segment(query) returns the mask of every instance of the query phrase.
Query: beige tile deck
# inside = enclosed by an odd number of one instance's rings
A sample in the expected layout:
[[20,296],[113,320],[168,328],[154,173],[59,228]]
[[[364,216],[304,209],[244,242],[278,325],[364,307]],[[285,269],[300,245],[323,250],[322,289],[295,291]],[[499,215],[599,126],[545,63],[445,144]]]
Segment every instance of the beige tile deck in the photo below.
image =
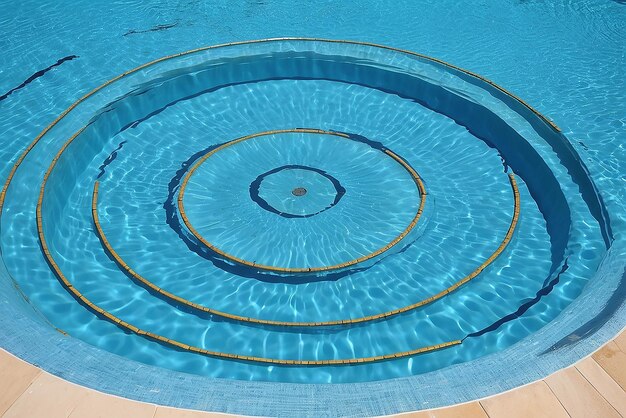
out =
[[576,367],[581,373],[608,402],[616,409],[618,413],[624,417],[626,417],[626,398],[622,389],[604,370],[592,357],[585,359],[576,364]]
[[485,411],[478,402],[472,402],[451,407],[417,412],[405,414],[400,414],[400,418],[408,417],[415,418],[485,418],[489,418]]
[[[520,388],[474,402],[443,408],[398,415],[402,417],[429,418],[549,418],[570,417],[599,418],[626,417],[626,331],[589,357],[544,379]],[[0,350],[0,416],[22,418],[182,418],[214,418],[228,416],[227,414],[208,413],[164,407],[125,399],[105,394],[73,384],[51,375]]]
[[626,390],[626,353],[620,350],[618,345],[612,341],[605,345],[592,356],[595,361],[620,385],[623,390]]
[[36,377],[40,374],[42,371],[31,365],[21,361],[0,349],[0,415],[4,414],[18,398],[29,386]]
[[526,418],[530,417],[563,418],[568,418],[568,414],[559,401],[547,385],[545,381],[540,381],[505,393],[498,396],[485,399],[481,403],[490,418]]
[[554,394],[572,418],[585,418],[592,417],[615,418],[620,418],[620,415],[611,405],[585,378],[575,367],[570,367],[545,379],[546,382]]
[[215,413],[209,413],[196,411],[184,410],[173,408],[162,407],[158,406],[154,418],[218,418],[231,417],[234,415]]
[[69,383],[61,379],[46,373],[41,373],[4,414],[3,417],[8,418],[24,418],[28,417],[37,418],[67,418],[83,397],[87,396],[87,391],[83,388]]
[[614,341],[620,349],[622,352],[626,353],[626,332],[623,332],[615,338]]
[[109,395],[89,389],[85,389],[86,395],[80,401],[72,411],[68,418],[102,418],[121,417],[144,418],[154,418],[157,409],[156,405],[133,401]]

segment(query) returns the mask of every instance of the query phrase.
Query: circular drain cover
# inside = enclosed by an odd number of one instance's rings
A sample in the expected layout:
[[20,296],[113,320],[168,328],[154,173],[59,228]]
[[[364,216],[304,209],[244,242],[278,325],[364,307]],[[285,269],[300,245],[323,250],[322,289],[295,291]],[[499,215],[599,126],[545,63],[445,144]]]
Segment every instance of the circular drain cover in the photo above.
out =
[[299,187],[294,189],[293,188],[292,193],[293,195],[299,197],[304,196],[307,192],[307,190],[306,189],[302,187]]

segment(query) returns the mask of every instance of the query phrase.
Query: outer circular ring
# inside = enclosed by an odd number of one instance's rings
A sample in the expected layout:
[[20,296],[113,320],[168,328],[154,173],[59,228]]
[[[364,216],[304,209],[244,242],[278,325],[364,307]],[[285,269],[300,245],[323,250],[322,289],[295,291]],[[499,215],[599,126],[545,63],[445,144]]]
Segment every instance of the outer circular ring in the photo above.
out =
[[255,138],[271,135],[290,133],[300,133],[330,135],[350,140],[349,135],[339,132],[316,129],[297,128],[291,129],[266,131],[245,136],[228,142],[207,153],[195,163],[185,176],[181,184],[178,200],[178,206],[181,217],[188,230],[201,242],[210,249],[221,256],[236,263],[258,269],[284,273],[296,273],[319,272],[339,269],[349,267],[373,258],[387,251],[399,243],[416,225],[423,212],[427,193],[420,177],[414,169],[396,154],[386,148],[381,150],[401,165],[411,176],[415,183],[420,195],[420,203],[417,211],[410,223],[398,236],[385,246],[361,257],[343,263],[324,266],[300,268],[279,267],[255,263],[239,258],[220,249],[204,238],[193,226],[186,213],[183,200],[187,185],[196,170],[210,157],[222,150],[233,145]]
[[[309,322],[286,322],[246,318],[222,312],[198,305],[166,292],[139,275],[120,259],[122,267],[129,272],[142,283],[153,289],[158,289],[159,293],[167,297],[204,312],[237,320],[265,325],[290,326],[329,326],[351,324],[366,322],[382,319],[410,311],[431,303],[448,295],[476,277],[503,252],[513,236],[519,216],[519,194],[514,176],[511,172],[508,177],[513,191],[514,199],[514,214],[509,228],[500,245],[489,258],[468,275],[464,277],[453,285],[430,297],[408,306],[379,314],[363,317],[319,323]],[[161,342],[179,347],[182,343],[170,340],[164,337],[151,334],[121,320],[91,302],[80,293],[63,274],[53,258],[47,247],[43,230],[41,211],[46,181],[67,147],[85,130],[86,126],[76,132],[64,144],[54,158],[44,177],[37,206],[37,226],[44,255],[54,270],[58,278],[70,293],[98,315],[116,324],[126,330],[141,335],[145,335]],[[84,96],[76,102],[40,133],[24,152],[13,167],[8,180],[0,196],[0,215],[6,192],[14,174],[17,170],[26,156],[43,136],[74,108],[89,97],[115,81],[146,67],[168,59],[204,50],[233,45],[274,41],[283,39],[244,42],[203,48],[162,58],[136,68],[108,81]],[[94,198],[92,204],[92,211],[95,225],[99,225],[96,205],[97,199],[98,181],[94,186]],[[424,56],[406,51],[398,50],[396,51],[431,59]],[[218,357],[223,353],[202,353]],[[303,40],[316,41],[316,39],[300,39]],[[381,47],[385,49],[396,50],[388,47]],[[361,44],[357,42],[346,42],[348,43]],[[436,63],[441,61],[432,58]],[[339,41],[328,41],[334,43],[339,43]],[[223,357],[234,356],[228,354]],[[308,364],[304,362],[298,364]]]
[[[432,61],[472,76],[489,84],[516,100],[534,113],[556,132],[561,132],[557,126],[522,100],[508,91],[483,77],[440,60],[405,50],[364,42],[317,39],[313,38],[276,38],[253,41],[236,42],[200,48],[160,58],[130,70],[111,79],[84,95],[63,112],[34,139],[24,150],[11,169],[0,194],[0,219],[3,213],[6,194],[17,171],[27,156],[44,136],[77,106],[104,88],[122,78],[163,61],[197,52],[229,46],[278,41],[312,41],[370,46],[398,52]],[[74,297],[97,315],[117,325],[124,330],[176,347],[206,355],[239,360],[286,364],[316,365],[320,363],[300,360],[283,360],[254,358],[226,353],[218,353],[194,347],[147,332],[125,322],[91,302],[65,277],[49,251],[43,230],[42,207],[46,183],[58,160],[70,144],[85,130],[86,126],[80,129],[67,140],[53,159],[44,176],[39,195],[36,212],[37,229],[43,253],[59,280]],[[513,174],[509,174],[516,202],[516,210],[510,227],[502,243],[492,256],[473,272],[451,287],[425,301],[400,310],[381,315],[385,317],[410,310],[443,297],[474,278],[503,251],[512,238],[519,214],[519,198]],[[458,340],[402,353],[379,356],[367,360],[378,361],[403,356],[409,356],[463,343]],[[321,364],[354,363],[363,363],[365,359],[351,359],[347,360],[322,361]]]
[[199,48],[162,57],[127,71],[109,80],[85,94],[64,111],[41,132],[24,150],[11,169],[0,194],[0,218],[3,210],[6,193],[16,172],[26,157],[42,138],[46,134],[77,106],[101,90],[117,81],[141,70],[171,59],[203,51],[238,45],[286,41],[320,42],[368,46],[397,52],[431,61],[461,72],[484,82],[504,93],[528,109],[559,134],[562,130],[552,121],[531,106],[523,100],[506,89],[474,72],[459,67],[442,60],[411,51],[368,42],[317,38],[288,37],[271,38],[248,41],[233,42]]
[[[16,332],[16,338],[4,339],[3,346],[18,357],[71,382],[115,395],[163,405],[241,414],[293,414],[294,410],[311,415],[319,415],[320,410],[336,414],[346,413],[345,407],[359,399],[368,399],[367,406],[357,410],[382,415],[423,409],[427,403],[432,407],[439,407],[485,397],[540,379],[590,353],[621,330],[624,321],[617,315],[598,328],[594,338],[582,339],[573,350],[548,350],[552,343],[566,337],[580,325],[582,317],[567,315],[564,320],[550,323],[535,334],[538,338],[524,340],[506,350],[504,357],[514,369],[491,370],[488,363],[495,360],[490,356],[451,366],[438,372],[385,381],[386,390],[380,391],[381,382],[367,382],[329,385],[319,384],[276,383],[247,381],[234,384],[228,379],[201,377],[150,366],[138,368],[134,360],[126,359],[58,333],[49,324],[21,315],[13,316],[8,304],[4,310],[8,315],[4,327],[9,333]],[[0,194],[0,209],[2,208],[7,190],[11,191],[11,181],[25,158],[43,136],[66,114],[79,104],[75,103],[41,133],[30,144],[24,144]],[[603,300],[609,297],[601,292],[605,288],[588,286],[582,296],[578,298],[571,305],[575,313],[585,309],[596,312],[597,305],[588,301],[594,299]],[[472,389],[454,390],[459,376],[474,373],[474,380],[479,383]],[[502,88],[470,72],[461,70],[505,93],[522,106],[530,107]],[[205,391],[208,395],[199,398],[182,399],[179,394],[188,390]],[[620,266],[619,257],[607,256],[604,273],[612,272],[610,266]],[[560,131],[542,115],[537,115],[548,128]],[[501,377],[503,372],[506,377],[499,386],[491,384],[494,378]],[[619,279],[608,274],[608,284],[617,285]],[[116,383],[116,376],[127,376],[125,384]],[[81,98],[80,102],[100,90],[102,86]],[[24,329],[32,329],[22,338],[17,338]],[[314,395],[317,402],[301,402]],[[432,395],[442,391],[446,393],[446,398]],[[50,349],[63,348],[51,357]],[[153,391],[154,384],[168,390]],[[7,223],[15,214],[7,211]],[[259,397],[273,402],[254,402]],[[95,378],[98,373],[111,379]],[[423,387],[430,390],[416,391],[415,387]],[[233,400],[248,400],[233,404]],[[47,339],[38,341],[40,335]],[[200,408],[197,399],[203,401]]]
[[512,239],[520,215],[520,196],[514,174],[509,173],[508,177],[514,200],[514,214],[507,232],[497,249],[485,261],[469,274],[442,291],[429,297],[416,302],[410,305],[377,314],[360,317],[319,322],[291,322],[247,317],[217,310],[188,300],[159,287],[130,267],[111,245],[104,232],[98,216],[99,181],[94,182],[92,198],[92,216],[96,233],[106,251],[111,255],[120,268],[124,269],[137,283],[167,299],[197,311],[241,322],[261,325],[285,327],[303,327],[346,326],[384,319],[420,308],[441,299],[475,278],[501,254]]

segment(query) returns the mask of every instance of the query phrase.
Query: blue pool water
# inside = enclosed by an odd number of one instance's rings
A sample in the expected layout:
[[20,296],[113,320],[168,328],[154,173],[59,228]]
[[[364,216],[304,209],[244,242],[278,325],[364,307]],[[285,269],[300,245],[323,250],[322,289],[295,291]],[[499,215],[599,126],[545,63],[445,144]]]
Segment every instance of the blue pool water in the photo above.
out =
[[[333,2],[294,6],[291,2],[135,3],[20,3],[0,20],[4,30],[0,88],[2,175],[6,183],[0,230],[5,286],[4,347],[53,372],[102,390],[170,405],[253,414],[286,414],[288,410],[363,415],[403,411],[467,400],[530,381],[587,354],[624,325],[624,141],[626,137],[626,7],[615,1],[580,2],[503,2],[499,3],[381,2],[358,6]],[[369,408],[349,410],[346,403],[328,407],[325,397],[371,396],[373,384],[378,388]],[[203,46],[276,36],[352,39],[360,43],[288,38],[213,47]],[[234,407],[232,399],[247,399],[256,390],[268,399]],[[429,382],[429,389],[407,397],[403,390]],[[207,387],[209,399],[185,392],[190,387]],[[312,402],[296,407],[298,396],[314,397]],[[69,365],[63,358],[83,358],[82,363]],[[220,401],[213,400],[221,390],[230,394]],[[164,60],[126,72],[165,55]],[[123,375],[128,385],[114,386]]]

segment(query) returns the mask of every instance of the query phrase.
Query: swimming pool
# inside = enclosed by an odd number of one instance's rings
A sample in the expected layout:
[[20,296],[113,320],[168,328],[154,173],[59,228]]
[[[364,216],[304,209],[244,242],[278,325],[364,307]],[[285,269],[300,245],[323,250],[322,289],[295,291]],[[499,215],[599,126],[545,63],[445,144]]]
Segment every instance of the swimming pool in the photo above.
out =
[[[114,45],[161,45],[163,34],[171,34],[172,56],[161,48],[126,65],[97,63],[108,56],[85,48],[60,58],[53,66],[5,90],[7,136],[21,132],[18,118],[32,102],[15,100],[49,77],[63,77],[50,88],[74,92],[76,80],[61,70],[84,61],[87,86],[66,102],[34,116],[46,121],[25,142],[8,147],[2,221],[2,252],[8,275],[5,285],[16,287],[5,307],[21,320],[3,318],[8,349],[68,379],[114,393],[167,404],[238,413],[285,414],[292,410],[366,414],[396,412],[463,401],[531,381],[588,353],[623,325],[623,211],[620,140],[624,135],[622,102],[611,97],[596,97],[597,110],[570,118],[569,85],[555,87],[547,78],[540,85],[522,87],[519,74],[488,81],[513,67],[513,57],[491,62],[475,52],[456,52],[447,44],[434,59],[399,34],[362,34],[360,42],[335,40],[342,33],[305,25],[296,35],[326,34],[334,40],[291,38],[238,42],[180,52],[175,46],[198,45],[191,5],[154,10],[154,14],[182,20],[134,27],[116,34]],[[604,93],[618,94],[624,83],[619,44],[602,42],[615,59],[612,77],[593,77],[609,84]],[[226,9],[256,27],[278,4],[248,4]],[[624,13],[622,4],[591,3],[601,9],[566,9],[570,18]],[[596,131],[577,127],[586,120],[590,127],[610,126],[593,146],[595,134],[577,146],[576,137]],[[280,29],[242,29],[236,40],[267,37]],[[537,18],[539,4],[510,6],[522,19]],[[603,38],[615,39],[624,28],[611,20],[613,35],[589,28]],[[375,387],[377,395],[357,410],[351,401],[370,395]],[[54,91],[30,92],[38,104]],[[250,399],[250,391],[264,395],[242,406],[234,400]],[[189,394],[189,387],[204,387],[211,395]],[[65,359],[79,355],[86,361],[69,367]],[[220,37],[203,35],[207,45],[218,44]],[[207,16],[222,17],[225,11],[216,6]],[[344,401],[330,406],[323,399],[339,396]],[[435,25],[417,31],[423,36],[434,33]],[[121,10],[150,11],[120,3]],[[604,160],[591,158],[594,145]],[[377,5],[362,15],[373,19]],[[494,381],[489,376],[505,374],[507,378]],[[437,394],[439,385],[454,389]],[[312,401],[295,406],[304,395]],[[418,385],[422,393],[406,395]],[[344,27],[363,28],[356,21]]]

